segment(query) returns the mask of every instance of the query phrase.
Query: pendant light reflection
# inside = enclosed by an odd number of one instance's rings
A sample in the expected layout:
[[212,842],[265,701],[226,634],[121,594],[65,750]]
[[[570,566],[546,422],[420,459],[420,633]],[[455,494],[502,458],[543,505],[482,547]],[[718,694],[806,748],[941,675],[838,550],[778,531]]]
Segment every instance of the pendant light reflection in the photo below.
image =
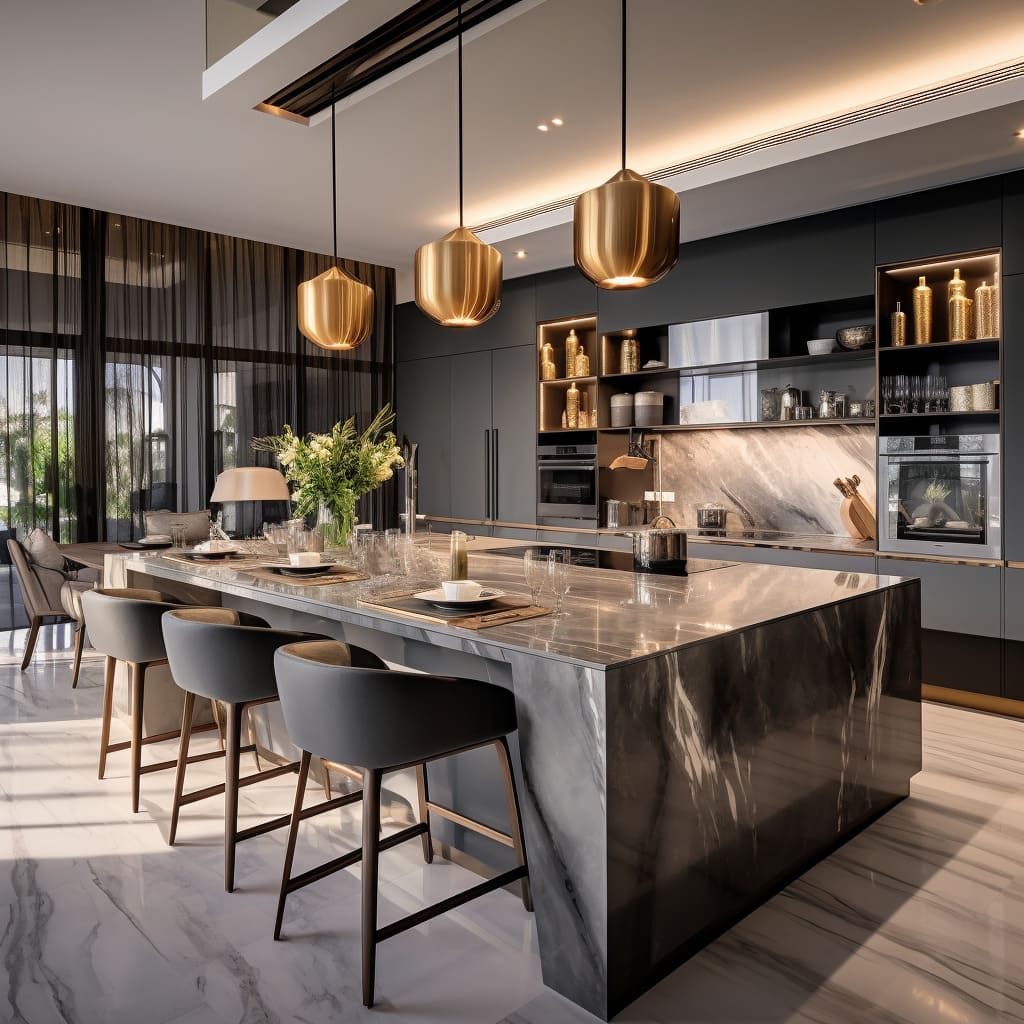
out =
[[298,286],[297,307],[298,328],[304,336],[322,348],[332,350],[350,350],[365,342],[372,331],[374,295],[371,287],[357,280],[338,266],[337,227],[336,112],[332,87],[331,120],[331,143],[333,254],[336,265],[310,280],[303,282]]
[[500,307],[502,284],[502,258],[497,249],[485,243],[464,225],[463,192],[463,78],[462,55],[462,13],[460,4],[458,10],[458,104],[459,168],[459,227],[439,239],[419,247],[415,255],[415,304],[429,317],[441,326],[467,328],[476,327],[490,319]]
[[622,0],[622,124],[621,139],[622,169],[602,185],[580,195],[574,205],[573,236],[575,264],[582,274],[603,290],[639,289],[655,283],[671,270],[678,259],[680,205],[678,197],[671,189],[652,182],[626,167],[626,0]]

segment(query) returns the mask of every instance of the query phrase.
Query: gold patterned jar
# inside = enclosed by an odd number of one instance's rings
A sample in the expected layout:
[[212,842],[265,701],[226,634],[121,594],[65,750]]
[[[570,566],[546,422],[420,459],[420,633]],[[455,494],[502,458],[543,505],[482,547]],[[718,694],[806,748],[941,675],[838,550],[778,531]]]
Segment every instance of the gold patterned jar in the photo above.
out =
[[622,339],[620,349],[620,373],[636,373],[639,369],[639,347],[636,337],[626,337]]
[[577,429],[580,425],[579,421],[580,415],[581,393],[574,382],[566,392],[565,425],[568,429]]
[[975,319],[976,329],[975,333],[977,338],[995,338],[998,332],[996,316],[996,288],[984,282],[975,290]]
[[891,326],[891,344],[895,347],[902,347],[906,345],[906,338],[907,320],[906,313],[901,310],[901,303],[897,302],[896,310],[892,313],[890,318]]
[[575,376],[580,377],[586,377],[590,376],[590,358],[581,345],[577,353],[575,361]]
[[966,297],[966,283],[960,276],[960,272],[958,268],[954,270],[953,277],[948,286],[948,317],[949,341],[954,342],[969,340],[970,335],[971,307],[971,300]]

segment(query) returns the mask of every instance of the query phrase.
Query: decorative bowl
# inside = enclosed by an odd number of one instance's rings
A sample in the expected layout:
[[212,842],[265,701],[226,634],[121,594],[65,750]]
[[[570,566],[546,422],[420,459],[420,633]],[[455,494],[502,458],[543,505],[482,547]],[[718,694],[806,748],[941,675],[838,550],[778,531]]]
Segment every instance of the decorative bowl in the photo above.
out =
[[808,353],[813,356],[825,355],[831,353],[835,347],[835,341],[829,337],[825,339],[815,339],[809,340],[806,342]]
[[836,332],[836,340],[841,347],[848,350],[858,350],[872,346],[875,342],[875,329],[873,325],[861,325],[858,326],[840,329]]

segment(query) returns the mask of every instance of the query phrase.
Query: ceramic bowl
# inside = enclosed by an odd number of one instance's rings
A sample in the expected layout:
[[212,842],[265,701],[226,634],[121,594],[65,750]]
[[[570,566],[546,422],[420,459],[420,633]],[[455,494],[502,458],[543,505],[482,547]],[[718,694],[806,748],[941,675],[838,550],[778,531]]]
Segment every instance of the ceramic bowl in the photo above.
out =
[[872,324],[839,329],[836,333],[836,340],[841,347],[848,350],[858,350],[872,346],[875,342],[875,329]]
[[835,341],[830,338],[825,339],[815,339],[807,341],[807,349],[809,354],[813,356],[825,355],[831,353],[835,347]]

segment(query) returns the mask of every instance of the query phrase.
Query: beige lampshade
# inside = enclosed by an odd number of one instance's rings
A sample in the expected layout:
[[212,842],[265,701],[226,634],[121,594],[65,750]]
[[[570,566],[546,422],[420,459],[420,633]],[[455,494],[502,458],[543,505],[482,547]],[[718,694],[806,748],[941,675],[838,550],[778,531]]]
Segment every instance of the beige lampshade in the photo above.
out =
[[217,477],[210,502],[249,501],[286,501],[291,498],[287,482],[282,473],[276,469],[263,467],[240,467],[222,472]]

